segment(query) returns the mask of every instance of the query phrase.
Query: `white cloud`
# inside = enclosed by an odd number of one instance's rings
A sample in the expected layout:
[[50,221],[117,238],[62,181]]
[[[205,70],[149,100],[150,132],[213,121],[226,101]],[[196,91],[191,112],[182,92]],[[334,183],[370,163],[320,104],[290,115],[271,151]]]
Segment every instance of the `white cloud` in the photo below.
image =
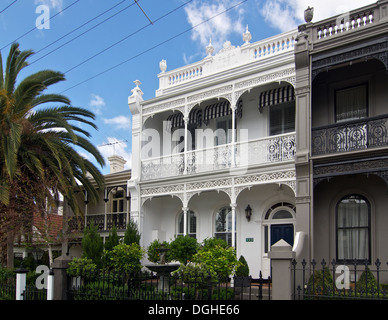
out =
[[124,129],[129,130],[131,127],[131,122],[130,117],[127,117],[122,115],[109,119],[103,119],[104,123],[107,124],[115,126],[115,129]]
[[98,148],[100,152],[103,156],[105,160],[105,162],[109,167],[109,162],[108,157],[112,156],[114,154],[121,156],[127,161],[125,165],[124,166],[125,169],[131,169],[132,167],[132,155],[127,149],[128,146],[126,142],[118,139],[114,137],[107,137],[107,144],[98,146]]
[[320,0],[267,0],[258,2],[259,10],[266,22],[274,28],[282,32],[288,31],[296,27],[300,24],[304,23],[304,11],[309,6],[314,8],[314,15],[313,22],[321,20],[356,9],[363,6],[375,3],[375,1],[369,0],[344,0],[340,1],[332,0],[328,0],[324,1]]
[[89,103],[89,106],[93,108],[95,114],[100,115],[102,114],[102,110],[105,106],[106,104],[103,98],[95,94],[91,94],[91,99]]
[[[217,16],[217,15],[238,2],[231,0],[216,0],[211,3],[196,0],[185,7],[188,22],[192,27],[196,26],[192,33],[192,40],[198,41],[203,48],[203,52],[205,53],[205,48],[209,43],[210,38],[211,40],[216,52],[221,49],[223,44],[232,33],[242,34],[245,30],[242,23],[244,11],[241,9],[232,10]],[[199,24],[202,22],[215,16],[216,17],[205,23]]]
[[61,11],[63,8],[63,0],[36,0],[33,2],[37,5],[45,5],[52,9],[59,11]]

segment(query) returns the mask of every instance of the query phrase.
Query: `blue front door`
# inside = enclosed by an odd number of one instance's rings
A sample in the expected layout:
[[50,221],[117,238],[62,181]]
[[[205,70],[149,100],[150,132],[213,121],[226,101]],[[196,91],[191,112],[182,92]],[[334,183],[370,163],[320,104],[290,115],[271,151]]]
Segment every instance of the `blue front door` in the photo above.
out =
[[271,246],[277,242],[281,239],[282,239],[292,246],[293,246],[294,242],[294,228],[293,224],[274,224],[276,225],[271,225]]

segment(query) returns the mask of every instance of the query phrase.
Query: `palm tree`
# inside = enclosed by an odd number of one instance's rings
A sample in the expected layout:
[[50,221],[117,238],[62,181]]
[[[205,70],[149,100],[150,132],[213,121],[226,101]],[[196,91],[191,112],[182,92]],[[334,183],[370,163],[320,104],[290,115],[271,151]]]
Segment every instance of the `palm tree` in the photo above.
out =
[[[26,198],[25,206],[34,205],[41,197],[34,196],[34,191],[42,190],[42,185],[46,191],[45,195],[55,197],[59,192],[63,195],[76,215],[82,213],[78,206],[75,192],[78,188],[86,191],[90,201],[95,202],[98,198],[97,188],[103,188],[104,181],[103,176],[95,165],[75,150],[80,148],[92,155],[99,165],[104,166],[104,160],[97,148],[89,142],[90,134],[79,125],[86,125],[98,129],[93,122],[95,115],[86,109],[71,106],[68,97],[58,94],[44,94],[47,88],[65,79],[62,73],[50,70],[44,70],[28,76],[19,82],[16,81],[20,71],[28,65],[27,59],[33,54],[33,50],[20,51],[19,44],[15,43],[10,48],[4,71],[0,52],[0,218],[8,223],[2,226],[13,225],[13,229],[8,229],[8,248],[13,242],[15,234],[21,226],[13,221],[16,217],[20,218],[24,208],[20,204],[22,198]],[[89,174],[95,180],[96,188],[88,179]],[[52,102],[55,106],[47,107]]]

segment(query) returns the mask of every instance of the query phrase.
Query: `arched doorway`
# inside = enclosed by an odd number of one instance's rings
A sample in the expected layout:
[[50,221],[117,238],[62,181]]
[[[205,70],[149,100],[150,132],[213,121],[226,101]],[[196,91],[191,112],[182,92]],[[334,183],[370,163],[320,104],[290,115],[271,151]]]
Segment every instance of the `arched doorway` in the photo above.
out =
[[292,246],[294,245],[295,225],[295,205],[288,202],[278,202],[267,210],[264,216],[262,227],[263,229],[263,250],[262,269],[263,277],[267,277],[270,276],[270,260],[268,257],[268,253],[272,245],[282,239]]

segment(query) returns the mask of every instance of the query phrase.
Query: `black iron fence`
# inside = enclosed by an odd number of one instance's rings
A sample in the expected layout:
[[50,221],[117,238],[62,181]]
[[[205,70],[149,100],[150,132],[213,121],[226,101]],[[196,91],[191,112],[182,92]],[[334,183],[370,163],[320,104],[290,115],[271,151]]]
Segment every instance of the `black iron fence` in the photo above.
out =
[[358,260],[350,261],[346,263],[333,260],[327,263],[324,259],[319,263],[313,259],[309,264],[305,260],[298,262],[294,260],[292,264],[293,292],[293,299],[298,300],[323,299],[359,299],[363,300],[376,299],[388,299],[388,273],[387,264],[384,264],[378,259],[373,263],[367,260],[363,261]]
[[11,276],[2,274],[0,278],[0,300],[15,300],[16,292],[16,276],[13,274],[9,275]]
[[[16,300],[16,286],[17,288],[16,272],[4,269],[0,269],[0,300]],[[25,288],[21,293],[21,300],[47,300],[47,289],[38,289],[36,282],[38,275],[30,272],[27,277],[27,282]]]
[[27,285],[26,288],[22,294],[23,298],[23,300],[47,300],[47,289],[39,289],[34,285]]
[[199,276],[191,275],[189,280],[185,280],[176,275],[172,275],[156,276],[149,272],[129,273],[117,271],[100,270],[102,271],[85,272],[76,277],[72,276],[68,276],[68,285],[67,298],[70,300],[269,300],[271,297],[271,279],[262,279],[261,273],[259,278],[255,279],[251,277],[236,277],[225,279],[204,278]]

